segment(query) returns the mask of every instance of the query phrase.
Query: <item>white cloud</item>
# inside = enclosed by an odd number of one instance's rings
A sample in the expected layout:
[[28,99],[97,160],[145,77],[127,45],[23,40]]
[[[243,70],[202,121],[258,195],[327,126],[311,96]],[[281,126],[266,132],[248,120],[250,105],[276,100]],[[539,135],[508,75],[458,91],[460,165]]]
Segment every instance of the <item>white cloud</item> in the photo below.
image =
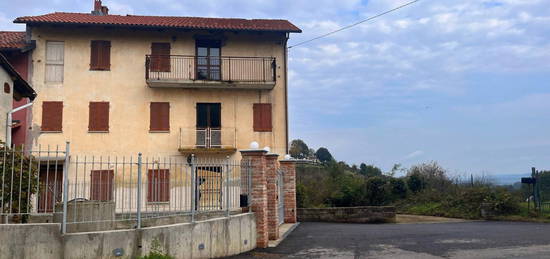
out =
[[135,11],[134,10],[130,5],[126,4],[119,3],[118,1],[109,1],[109,6],[108,6],[110,10],[109,12],[112,14],[118,14],[123,15],[130,14],[134,14]]
[[405,160],[408,160],[417,158],[423,155],[424,155],[424,151],[420,150],[415,150],[417,151],[414,151],[410,153],[405,156],[404,157]]

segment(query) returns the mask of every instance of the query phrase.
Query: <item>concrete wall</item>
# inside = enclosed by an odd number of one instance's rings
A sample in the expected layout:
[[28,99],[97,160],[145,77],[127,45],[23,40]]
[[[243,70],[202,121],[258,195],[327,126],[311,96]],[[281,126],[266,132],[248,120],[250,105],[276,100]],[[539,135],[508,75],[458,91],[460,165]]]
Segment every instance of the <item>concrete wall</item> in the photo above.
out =
[[[7,112],[11,111],[13,104],[13,92],[14,88],[12,79],[6,71],[0,66],[0,140],[5,141],[6,139],[6,126]],[[5,93],[3,88],[5,83],[8,83],[10,87],[10,93]]]
[[62,238],[60,232],[60,224],[0,224],[0,259],[6,259],[11,258],[16,259],[29,258],[54,259],[61,258],[63,247],[61,242]]
[[62,237],[59,233],[59,224],[0,225],[0,259],[9,258],[113,258],[115,250],[122,251],[122,256],[116,258],[133,258],[146,255],[153,249],[160,250],[176,258],[208,258],[234,255],[254,249],[256,245],[256,232],[255,217],[253,213],[246,213],[223,218],[187,223],[145,228],[138,230],[122,230],[78,233],[68,234]]
[[[151,53],[151,42],[169,42],[171,46],[171,54],[195,55],[195,35],[212,35],[205,31],[138,31],[129,29],[83,28],[74,29],[65,27],[55,27],[42,26],[32,28],[32,39],[36,41],[36,47],[32,55],[32,83],[38,95],[33,112],[32,136],[34,144],[51,145],[63,144],[67,140],[72,142],[71,150],[74,154],[101,155],[135,155],[140,151],[146,156],[182,156],[178,151],[180,127],[186,135],[193,134],[196,124],[196,102],[220,102],[222,107],[222,130],[234,131],[237,149],[247,149],[251,141],[258,141],[262,147],[270,146],[273,153],[285,154],[286,143],[285,94],[284,83],[286,69],[284,65],[284,33],[268,33],[228,32],[218,35],[227,39],[221,49],[223,56],[264,57],[275,57],[277,61],[277,82],[273,90],[223,90],[151,88],[146,85],[145,74],[145,55]],[[64,83],[45,83],[45,57],[47,41],[64,41]],[[42,101],[63,101],[63,133],[44,133],[40,131]],[[108,133],[88,133],[88,105],[90,101],[110,101],[110,128]],[[111,40],[111,71],[90,71],[90,40]],[[162,133],[149,133],[149,106],[150,102],[170,102],[170,131]],[[270,102],[273,106],[273,132],[253,132],[253,103]],[[183,145],[194,145],[194,138],[182,138],[191,140]],[[239,154],[235,152],[234,157],[238,159]]]
[[301,208],[297,209],[298,213],[298,221],[303,222],[330,222],[353,223],[391,223],[395,222],[395,207],[385,206],[368,206],[364,207],[354,207],[320,208]]

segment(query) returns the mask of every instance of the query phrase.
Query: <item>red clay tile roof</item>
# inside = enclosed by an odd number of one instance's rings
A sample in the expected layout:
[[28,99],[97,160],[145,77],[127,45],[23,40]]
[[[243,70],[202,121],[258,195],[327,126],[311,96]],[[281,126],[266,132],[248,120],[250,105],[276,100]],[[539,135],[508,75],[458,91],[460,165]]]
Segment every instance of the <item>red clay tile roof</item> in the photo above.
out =
[[0,31],[0,49],[20,49],[26,46],[25,39],[26,33],[24,32],[2,31]]
[[61,24],[78,24],[101,25],[140,27],[167,28],[200,29],[252,31],[266,31],[289,32],[301,32],[301,30],[287,20],[257,19],[217,18],[185,17],[156,16],[118,15],[95,15],[84,13],[69,13],[58,12],[37,16],[18,17],[14,22],[19,23],[38,24],[42,23]]

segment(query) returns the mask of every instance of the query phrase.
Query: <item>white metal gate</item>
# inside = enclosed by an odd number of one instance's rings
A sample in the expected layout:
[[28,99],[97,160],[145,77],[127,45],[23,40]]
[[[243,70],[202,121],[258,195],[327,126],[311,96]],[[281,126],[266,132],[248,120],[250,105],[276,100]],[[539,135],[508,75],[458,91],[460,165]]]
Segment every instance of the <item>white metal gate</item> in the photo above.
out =
[[278,220],[279,224],[283,224],[284,222],[284,186],[283,175],[283,171],[279,169],[278,171],[277,169],[277,178],[278,198]]

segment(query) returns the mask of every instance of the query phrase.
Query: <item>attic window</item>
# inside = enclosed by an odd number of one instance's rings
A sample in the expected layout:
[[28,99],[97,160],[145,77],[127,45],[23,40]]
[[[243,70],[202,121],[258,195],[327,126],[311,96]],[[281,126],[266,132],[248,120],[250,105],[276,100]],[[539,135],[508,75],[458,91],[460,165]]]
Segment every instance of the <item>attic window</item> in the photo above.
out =
[[5,82],[4,85],[4,92],[8,94],[11,92],[9,83]]

